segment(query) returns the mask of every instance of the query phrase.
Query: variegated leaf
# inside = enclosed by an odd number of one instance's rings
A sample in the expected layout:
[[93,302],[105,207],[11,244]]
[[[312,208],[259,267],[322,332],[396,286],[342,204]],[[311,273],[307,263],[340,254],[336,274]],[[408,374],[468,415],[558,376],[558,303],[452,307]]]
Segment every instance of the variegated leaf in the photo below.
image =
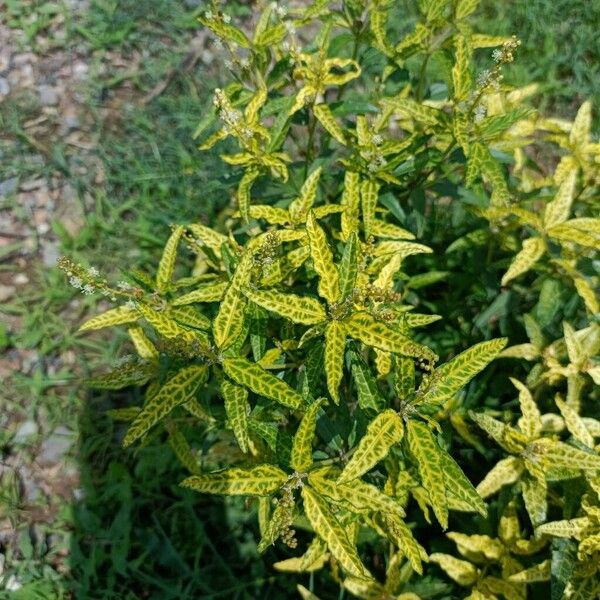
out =
[[177,252],[177,248],[184,230],[184,226],[177,226],[173,231],[166,244],[158,267],[156,278],[156,285],[159,292],[164,292],[168,290],[171,284]]
[[311,254],[315,269],[319,276],[318,292],[330,305],[339,300],[340,296],[339,279],[337,268],[333,261],[333,256],[323,229],[317,223],[313,213],[310,212],[306,224],[306,229],[308,234]]
[[442,451],[426,424],[412,419],[407,422],[407,435],[409,451],[416,461],[423,486],[427,491],[435,514],[443,529],[447,529],[448,521],[448,508],[446,496]]
[[319,301],[313,298],[286,293],[282,293],[275,290],[260,290],[248,288],[244,288],[243,292],[248,299],[269,311],[273,312],[290,320],[295,323],[310,325],[321,323],[326,320],[326,314],[325,310]]
[[265,464],[249,468],[231,468],[216,472],[188,477],[179,485],[203,493],[226,495],[238,495],[265,496],[275,493],[288,479],[286,473],[274,465]]
[[134,322],[139,319],[139,314],[136,308],[130,308],[126,306],[121,306],[107,311],[93,317],[80,326],[79,331],[85,331],[96,330],[107,327]]
[[378,321],[368,313],[364,312],[358,312],[353,314],[344,321],[348,335],[360,341],[369,346],[375,347],[385,351],[392,352],[405,356],[415,357],[425,359],[433,362],[437,357],[431,350],[426,347],[411,340],[402,334],[392,329],[383,323]]
[[375,220],[376,208],[378,200],[378,195],[379,185],[374,179],[366,179],[361,183],[360,190],[363,223],[365,239],[368,239],[372,232],[371,229],[372,225]]
[[482,498],[486,498],[494,494],[498,491],[505,485],[509,485],[514,483],[519,480],[524,470],[523,461],[519,458],[511,456],[500,460],[487,474],[481,482],[476,486],[476,490]]
[[513,279],[521,275],[531,269],[536,262],[542,257],[546,249],[546,245],[544,241],[541,237],[532,237],[527,239],[523,243],[522,250],[515,256],[509,268],[503,276],[501,282],[503,286]]
[[312,444],[314,439],[317,419],[323,400],[321,399],[312,403],[308,408],[303,416],[293,440],[290,465],[297,473],[305,473],[313,465],[312,448]]
[[312,208],[316,197],[318,185],[321,173],[321,166],[312,171],[301,188],[299,197],[292,201],[289,207],[289,212],[293,223],[305,223],[309,212]]
[[221,383],[221,392],[223,396],[226,414],[240,448],[244,453],[248,452],[249,446],[248,417],[250,410],[250,406],[248,402],[248,392],[246,388],[236,385],[225,379]]
[[313,106],[313,113],[319,122],[328,133],[342,145],[346,145],[346,142],[343,130],[336,120],[327,104],[318,104]]
[[327,325],[325,329],[325,371],[329,393],[337,405],[340,400],[338,389],[343,375],[343,368],[346,338],[346,333],[344,323],[340,321],[331,320]]
[[246,306],[247,302],[246,298],[242,292],[242,288],[246,286],[249,280],[252,263],[251,255],[247,252],[241,259],[236,269],[220,305],[219,311],[213,322],[213,336],[218,347],[223,351],[233,344],[243,331]]
[[302,494],[306,515],[316,533],[326,542],[331,553],[348,573],[363,578],[371,578],[370,574],[361,561],[356,548],[348,538],[346,531],[323,498],[309,487],[305,485],[302,490]]
[[500,352],[506,345],[506,338],[500,338],[479,343],[464,351],[446,363],[441,365],[433,371],[430,380],[428,380],[422,396],[422,401],[432,404],[441,405],[449,400],[477,374],[485,368]]
[[212,302],[221,301],[229,283],[220,281],[200,286],[196,289],[175,299],[172,303],[172,306],[182,306],[195,303]]
[[226,374],[238,384],[246,387],[257,394],[274,400],[285,406],[294,409],[300,408],[304,403],[302,396],[283,381],[266,371],[258,365],[242,357],[224,359],[222,365]]
[[346,171],[344,178],[344,186],[341,201],[341,205],[344,209],[341,218],[342,239],[347,241],[351,235],[358,232],[358,224],[360,200],[360,178],[358,173],[351,171]]
[[577,178],[577,168],[570,171],[561,184],[555,198],[545,206],[544,217],[544,226],[547,230],[566,221],[569,216],[575,192],[575,186]]
[[168,380],[160,389],[143,407],[130,426],[123,440],[123,446],[127,447],[142,436],[176,407],[193,398],[198,388],[205,383],[208,376],[208,368],[204,365],[193,365],[182,369]]
[[365,434],[359,442],[353,455],[344,468],[338,480],[339,484],[349,482],[360,477],[371,469],[386,456],[393,445],[400,442],[403,436],[404,428],[402,420],[394,410],[387,409],[375,417],[369,425]]

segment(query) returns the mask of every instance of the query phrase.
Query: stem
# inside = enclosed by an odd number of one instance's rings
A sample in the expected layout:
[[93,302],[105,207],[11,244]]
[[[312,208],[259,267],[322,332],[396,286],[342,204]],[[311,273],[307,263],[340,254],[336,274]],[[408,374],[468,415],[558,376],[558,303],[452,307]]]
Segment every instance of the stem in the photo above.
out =
[[416,98],[420,103],[423,99],[424,94],[425,78],[426,70],[430,56],[428,52],[423,61],[419,74],[419,79],[416,92]]
[[314,153],[314,136],[316,124],[316,119],[313,114],[312,109],[315,103],[313,103],[309,112],[308,138],[307,142],[306,155],[304,169],[304,179],[306,179],[308,172],[309,164],[312,162]]

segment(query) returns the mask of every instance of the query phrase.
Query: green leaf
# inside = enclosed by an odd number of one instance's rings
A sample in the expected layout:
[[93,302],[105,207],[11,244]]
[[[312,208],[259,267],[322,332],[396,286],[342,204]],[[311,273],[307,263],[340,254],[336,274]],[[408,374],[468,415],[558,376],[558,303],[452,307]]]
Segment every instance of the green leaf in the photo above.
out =
[[368,426],[365,434],[361,439],[353,455],[344,468],[338,480],[339,484],[349,482],[360,477],[371,469],[386,456],[393,445],[400,442],[403,436],[404,428],[402,420],[398,414],[392,409],[387,409],[375,417]]
[[179,485],[203,493],[226,495],[240,495],[265,496],[275,493],[288,479],[287,474],[276,466],[268,464],[264,464],[249,468],[230,468],[218,472],[188,477]]
[[302,396],[283,381],[263,369],[257,364],[250,361],[242,357],[235,358],[225,358],[222,363],[225,373],[238,384],[246,387],[257,394],[274,400],[285,406],[294,409],[300,408],[304,403]]
[[419,421],[410,419],[407,424],[408,446],[411,454],[416,461],[423,486],[428,493],[433,510],[443,529],[448,527],[448,504],[446,496],[444,469],[444,463],[441,450],[427,425]]
[[206,382],[208,375],[208,369],[206,365],[193,365],[182,369],[169,379],[151,399],[147,402],[131,424],[123,440],[123,446],[127,447],[146,433],[177,406],[193,399],[198,388]]

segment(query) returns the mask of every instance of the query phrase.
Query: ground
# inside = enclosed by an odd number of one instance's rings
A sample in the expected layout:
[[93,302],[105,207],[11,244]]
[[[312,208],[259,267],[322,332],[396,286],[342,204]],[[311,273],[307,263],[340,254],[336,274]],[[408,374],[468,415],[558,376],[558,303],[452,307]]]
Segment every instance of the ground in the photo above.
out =
[[[103,416],[103,411],[123,399],[91,394],[82,382],[85,375],[114,363],[123,338],[113,336],[82,336],[75,333],[79,322],[98,309],[98,300],[76,293],[53,266],[62,253],[118,279],[118,264],[143,268],[154,264],[172,221],[210,220],[214,205],[224,200],[218,191],[223,167],[216,156],[198,153],[191,135],[223,70],[210,40],[194,18],[205,8],[196,0],[0,0],[0,381],[0,448],[0,587],[20,592],[22,598],[40,597],[123,598],[253,598],[260,588],[265,598],[276,597],[277,583],[256,559],[252,528],[236,503],[204,503],[177,488],[178,472],[168,454],[152,448],[133,454],[119,449],[120,429]],[[524,40],[518,63],[510,75],[516,83],[544,79],[539,106],[556,114],[572,117],[583,98],[600,101],[600,43],[596,34],[600,16],[598,3],[580,1],[499,2],[484,1],[478,26],[488,33],[517,34]],[[248,17],[248,6],[228,2],[234,16]],[[209,540],[223,536],[228,522],[231,532],[216,548]]]

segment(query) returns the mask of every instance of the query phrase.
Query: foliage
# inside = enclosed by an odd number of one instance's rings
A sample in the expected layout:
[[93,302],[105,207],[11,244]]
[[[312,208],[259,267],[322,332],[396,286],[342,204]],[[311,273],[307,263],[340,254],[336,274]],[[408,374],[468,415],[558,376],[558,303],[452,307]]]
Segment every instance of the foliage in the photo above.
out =
[[[125,324],[137,355],[90,382],[103,390],[144,385],[143,405],[112,410],[112,416],[130,423],[123,443],[148,445],[165,437],[190,475],[181,485],[201,493],[247,497],[258,513],[261,552],[281,541],[292,549],[307,542],[304,554],[275,563],[276,570],[309,574],[327,567],[332,578],[357,598],[425,598],[445,593],[472,598],[525,598],[530,583],[549,581],[552,597],[594,597],[600,588],[598,529],[600,456],[595,445],[600,422],[587,416],[597,397],[599,330],[595,252],[600,244],[600,220],[594,218],[600,149],[591,136],[591,104],[583,103],[573,123],[541,116],[524,104],[535,88],[514,89],[502,83],[502,68],[513,61],[520,42],[473,32],[468,22],[477,0],[421,0],[419,22],[399,41],[393,38],[394,3],[347,1],[337,10],[324,0],[290,12],[269,3],[250,37],[215,5],[200,20],[227,48],[235,82],[217,91],[197,131],[203,150],[231,137],[221,158],[232,167],[232,200],[213,229],[199,223],[175,225],[154,275],[136,270],[114,287],[96,269],[61,260],[72,284],[86,294],[100,293],[119,305],[83,324],[84,331]],[[535,150],[540,144],[557,146],[561,157],[551,176],[535,163]],[[495,47],[490,67],[474,78],[473,55]],[[314,44],[301,49],[299,30],[309,26]],[[474,513],[475,534],[455,513]],[[497,445],[482,442],[467,417]],[[457,545],[458,558],[440,533],[453,526],[447,536]],[[496,358],[508,373],[487,366]],[[298,586],[303,598],[320,593]],[[191,427],[202,436],[191,439],[184,434]],[[574,539],[578,545],[551,540]]]

